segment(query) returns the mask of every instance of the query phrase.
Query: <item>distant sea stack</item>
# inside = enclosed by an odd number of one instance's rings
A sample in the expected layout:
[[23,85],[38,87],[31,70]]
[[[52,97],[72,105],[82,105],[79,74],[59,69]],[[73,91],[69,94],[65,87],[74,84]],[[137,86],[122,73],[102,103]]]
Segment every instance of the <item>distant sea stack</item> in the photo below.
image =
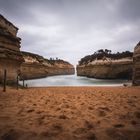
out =
[[69,63],[65,61],[59,59],[53,60],[54,59],[49,60],[37,54],[35,54],[27,52],[22,52],[23,57],[25,62],[23,63],[22,64],[20,69],[21,73],[21,79],[32,79],[41,78],[49,76],[60,75],[67,75],[74,74],[75,72],[73,65],[72,65]]
[[140,42],[139,42],[134,49],[133,60],[133,85],[138,86],[140,86]]
[[1,14],[0,16],[0,83],[3,83],[3,79],[4,71],[5,69],[7,72],[7,83],[12,83],[16,82],[16,78],[20,69],[20,66],[21,64],[24,60],[20,51],[20,43],[21,39],[17,37],[18,28],[15,26],[9,21],[4,17]]
[[106,50],[108,49],[103,50],[101,49],[94,53],[94,54],[86,56],[80,60],[78,65],[77,66],[77,75],[79,76],[83,76],[96,78],[103,79],[131,79],[132,77],[133,58],[133,53],[128,51],[120,53],[113,54],[112,55],[111,50]]

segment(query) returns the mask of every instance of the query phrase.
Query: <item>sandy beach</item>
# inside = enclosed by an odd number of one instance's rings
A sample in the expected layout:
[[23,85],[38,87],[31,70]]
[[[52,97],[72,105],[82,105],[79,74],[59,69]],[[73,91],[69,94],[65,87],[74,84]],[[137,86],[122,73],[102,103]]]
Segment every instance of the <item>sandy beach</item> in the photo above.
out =
[[140,87],[49,87],[47,88],[36,88],[20,89],[17,91],[16,89],[8,88],[6,93],[3,93],[0,87],[0,139],[3,140],[140,140]]

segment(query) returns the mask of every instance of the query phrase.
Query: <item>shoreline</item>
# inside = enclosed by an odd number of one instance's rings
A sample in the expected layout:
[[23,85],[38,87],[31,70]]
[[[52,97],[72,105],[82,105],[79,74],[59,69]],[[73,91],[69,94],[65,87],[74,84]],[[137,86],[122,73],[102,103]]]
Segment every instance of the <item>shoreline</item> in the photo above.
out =
[[[128,86],[126,85],[130,86],[132,81],[125,79],[100,79],[84,77],[72,75],[66,75],[68,76],[62,75],[60,76],[56,75],[58,76],[53,76],[52,78],[52,76],[44,78],[38,79],[25,80],[25,82],[28,86],[29,87],[40,87],[61,86],[61,87],[66,86],[92,86],[90,87],[95,86],[124,86],[122,85]],[[22,85],[22,81],[20,81],[21,86]]]

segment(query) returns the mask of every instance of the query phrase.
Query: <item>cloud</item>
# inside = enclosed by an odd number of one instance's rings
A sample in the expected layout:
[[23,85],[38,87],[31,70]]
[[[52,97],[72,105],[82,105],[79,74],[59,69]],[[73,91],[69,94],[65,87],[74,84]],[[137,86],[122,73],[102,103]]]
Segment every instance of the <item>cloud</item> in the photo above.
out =
[[115,52],[128,50],[133,51],[134,46],[136,45],[140,38],[140,25],[140,15],[139,17],[140,9],[140,1],[138,0],[87,0],[44,0],[40,1],[36,0],[0,0],[0,13],[2,14],[11,21],[17,26],[19,27],[19,31],[18,35],[22,38],[22,50],[29,51],[42,55],[47,58],[54,57],[58,57],[66,60],[72,62],[70,63],[76,64],[80,58],[93,53],[95,51],[101,48],[105,49],[106,48],[110,49]]

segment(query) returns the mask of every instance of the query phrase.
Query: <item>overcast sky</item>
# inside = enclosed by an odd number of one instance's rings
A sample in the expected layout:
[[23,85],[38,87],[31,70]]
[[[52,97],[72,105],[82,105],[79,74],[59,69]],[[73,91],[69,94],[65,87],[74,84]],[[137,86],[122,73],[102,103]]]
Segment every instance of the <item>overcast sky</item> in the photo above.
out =
[[127,51],[125,50],[133,51],[134,47],[140,40],[140,0],[0,0],[0,13],[17,26],[19,30],[18,36],[22,39],[22,44],[21,50],[28,51],[42,55],[47,58],[53,57],[57,57],[68,61],[72,63],[72,64],[76,64],[80,58],[93,53],[99,49],[110,49],[114,52],[121,51]]

